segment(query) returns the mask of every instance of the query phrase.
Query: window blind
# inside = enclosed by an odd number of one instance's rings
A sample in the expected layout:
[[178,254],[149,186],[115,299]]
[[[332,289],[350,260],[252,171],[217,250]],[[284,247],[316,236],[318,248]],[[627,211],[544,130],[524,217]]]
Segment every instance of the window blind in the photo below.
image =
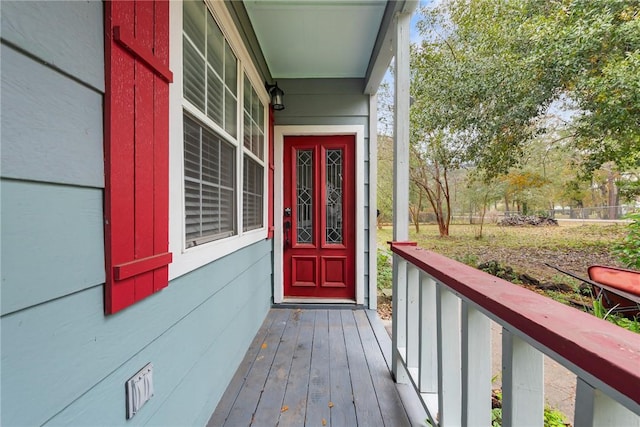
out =
[[254,160],[245,155],[243,165],[243,229],[246,231],[264,226],[263,219],[263,188],[264,170],[262,166]]
[[185,114],[184,119],[184,159],[185,181],[185,220],[186,246],[190,247],[236,234],[235,207],[235,147],[224,140],[190,116]]

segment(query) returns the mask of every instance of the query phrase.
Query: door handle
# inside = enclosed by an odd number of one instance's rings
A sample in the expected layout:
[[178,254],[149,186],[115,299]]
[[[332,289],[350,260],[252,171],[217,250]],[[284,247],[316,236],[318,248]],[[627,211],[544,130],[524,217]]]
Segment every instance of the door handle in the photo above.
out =
[[290,236],[291,222],[290,220],[286,220],[284,223],[285,241],[285,247],[289,247],[290,245]]

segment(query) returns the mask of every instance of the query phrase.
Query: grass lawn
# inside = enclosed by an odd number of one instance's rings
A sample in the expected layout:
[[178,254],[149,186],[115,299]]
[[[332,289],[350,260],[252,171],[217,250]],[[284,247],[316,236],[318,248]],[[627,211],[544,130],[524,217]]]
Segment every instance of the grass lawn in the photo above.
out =
[[[556,283],[575,284],[574,280],[544,265],[546,263],[559,266],[583,277],[587,277],[587,267],[594,264],[613,265],[621,266],[619,262],[612,254],[611,247],[626,235],[626,224],[596,224],[564,223],[556,227],[500,227],[494,224],[484,224],[483,238],[476,238],[480,226],[452,224],[450,228],[450,236],[446,238],[439,237],[437,224],[421,224],[419,234],[412,227],[409,239],[417,242],[420,246],[473,266],[490,261],[498,261],[501,265],[510,266],[517,272],[527,274],[541,281],[552,281]],[[386,242],[392,240],[392,228],[388,226],[378,230],[378,248],[388,248]]]
[[[587,224],[571,223],[553,227],[500,227],[494,224],[485,224],[482,238],[477,237],[479,225],[451,225],[449,238],[440,238],[436,224],[424,224],[420,226],[420,232],[410,231],[409,240],[417,242],[420,247],[436,252],[474,267],[486,262],[495,261],[503,267],[511,267],[516,274],[525,274],[536,279],[542,284],[552,286],[526,287],[563,303],[576,306],[592,312],[592,296],[579,294],[580,282],[545,265],[545,263],[556,265],[579,276],[587,278],[587,268],[592,265],[622,266],[612,253],[612,247],[627,234],[626,224]],[[387,242],[392,240],[392,228],[388,226],[378,230],[378,288],[391,288],[390,252]],[[607,319],[632,331],[640,332],[640,322],[610,315]],[[391,306],[389,297],[382,296],[379,300],[378,310],[382,318],[391,317]],[[559,289],[566,284],[569,290]]]

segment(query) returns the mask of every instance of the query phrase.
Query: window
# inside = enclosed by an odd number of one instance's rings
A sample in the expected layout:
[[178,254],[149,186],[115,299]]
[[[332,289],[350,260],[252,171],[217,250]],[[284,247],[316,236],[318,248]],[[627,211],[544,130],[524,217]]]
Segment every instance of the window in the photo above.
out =
[[[183,8],[183,111],[185,232],[186,248],[238,235],[249,231],[263,228],[265,224],[264,192],[265,188],[265,107],[232,47],[204,3],[199,1],[185,1]],[[241,217],[242,228],[237,220]]]
[[264,169],[264,149],[265,141],[264,130],[265,110],[249,80],[245,74],[244,81],[244,124],[243,128],[244,138],[243,184],[243,229],[246,231],[257,228],[261,228],[264,224],[263,211]]

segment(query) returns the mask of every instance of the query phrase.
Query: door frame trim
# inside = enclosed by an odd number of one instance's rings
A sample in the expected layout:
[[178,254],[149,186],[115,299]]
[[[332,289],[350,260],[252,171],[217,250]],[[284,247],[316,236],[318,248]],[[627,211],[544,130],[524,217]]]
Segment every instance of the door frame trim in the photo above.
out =
[[361,125],[278,125],[274,127],[274,248],[273,297],[276,304],[285,302],[283,280],[283,210],[283,190],[284,180],[283,159],[284,137],[289,136],[312,136],[323,135],[327,136],[350,135],[355,136],[355,191],[356,195],[355,206],[355,221],[356,231],[355,254],[356,271],[355,282],[356,304],[364,305],[365,293],[364,266],[365,256],[364,203],[365,189],[364,158],[365,128]]

